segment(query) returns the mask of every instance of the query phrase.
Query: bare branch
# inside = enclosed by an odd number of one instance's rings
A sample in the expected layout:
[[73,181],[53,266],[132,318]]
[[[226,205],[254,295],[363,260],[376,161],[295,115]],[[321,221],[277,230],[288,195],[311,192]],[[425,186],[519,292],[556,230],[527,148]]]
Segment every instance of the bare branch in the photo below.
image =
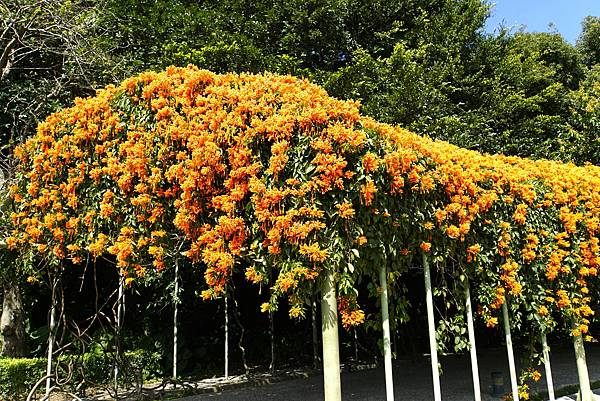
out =
[[12,29],[13,23],[11,22],[10,21],[0,36],[0,42],[2,42],[9,39],[7,39],[9,31]]
[[13,50],[17,43],[17,38],[13,37],[6,46],[4,50],[0,56],[0,80],[4,80],[10,71],[11,65],[11,58]]

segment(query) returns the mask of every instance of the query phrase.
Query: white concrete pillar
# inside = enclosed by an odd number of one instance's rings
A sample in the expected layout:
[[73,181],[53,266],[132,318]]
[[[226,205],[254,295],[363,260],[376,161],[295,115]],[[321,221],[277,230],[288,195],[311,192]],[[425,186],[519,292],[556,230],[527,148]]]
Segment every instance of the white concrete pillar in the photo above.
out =
[[384,356],[384,360],[386,389],[386,401],[394,401],[393,371],[392,370],[392,358],[390,332],[388,302],[387,281],[387,270],[384,262],[379,265],[379,277],[380,285],[382,289],[380,294],[382,322]]
[[441,401],[441,390],[437,350],[437,342],[435,332],[435,326],[433,306],[432,286],[431,285],[430,270],[428,256],[423,253],[424,282],[425,280],[426,299],[428,323],[429,343],[430,343],[431,363],[434,394],[434,401]]

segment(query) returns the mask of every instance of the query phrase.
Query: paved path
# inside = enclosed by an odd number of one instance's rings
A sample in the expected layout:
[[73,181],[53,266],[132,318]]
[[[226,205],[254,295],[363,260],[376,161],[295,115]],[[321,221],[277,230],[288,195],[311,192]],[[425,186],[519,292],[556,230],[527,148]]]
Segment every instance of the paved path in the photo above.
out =
[[[229,390],[218,393],[204,394],[182,398],[178,401],[266,401],[270,400],[293,401],[322,401],[323,397],[322,376],[317,375],[306,379],[295,379],[267,385],[246,387]],[[415,362],[401,360],[396,362],[394,366],[395,395],[397,400],[408,401],[428,401],[433,400],[431,374],[431,369],[427,359]],[[473,401],[470,361],[468,355],[458,357],[451,356],[441,358],[443,373],[441,381],[443,401]],[[385,390],[383,369],[379,368],[356,372],[347,372],[342,374],[342,384],[343,400],[378,401],[385,400]],[[504,373],[505,388],[508,392],[510,386],[506,353],[501,349],[483,352],[479,357],[480,376],[484,401],[499,401],[500,398],[491,397],[491,371],[500,371]],[[554,349],[551,358],[555,388],[577,383],[577,374],[574,353],[571,348]],[[586,348],[590,376],[592,380],[600,380],[600,346],[587,344]],[[536,386],[542,390],[546,388],[545,377]],[[543,365],[539,370],[544,374]]]

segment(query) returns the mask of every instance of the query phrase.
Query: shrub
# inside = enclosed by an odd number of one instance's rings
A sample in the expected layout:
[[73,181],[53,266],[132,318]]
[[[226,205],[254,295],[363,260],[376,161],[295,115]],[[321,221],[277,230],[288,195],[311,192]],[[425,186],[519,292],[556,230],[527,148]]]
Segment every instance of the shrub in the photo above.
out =
[[[36,382],[45,376],[46,359],[38,358],[8,358],[0,357],[0,401],[23,400]],[[121,368],[121,385],[141,384],[146,379],[158,377],[162,374],[161,363],[161,357],[160,353],[139,349],[124,352]],[[71,362],[77,364],[83,362],[83,367],[88,381],[99,384],[104,384],[110,381],[112,377],[114,357],[113,353],[85,353],[81,358],[73,355],[60,358],[63,363]],[[82,377],[75,377],[79,381]]]
[[137,349],[132,351],[128,351],[124,353],[125,376],[128,381],[132,380],[135,381],[139,380],[140,383],[148,379],[162,376],[161,361],[161,355],[157,352],[153,352],[141,349]]
[[[160,377],[162,373],[161,364],[161,357],[160,353],[150,351],[142,349],[136,349],[129,351],[125,351],[122,356],[119,366],[120,376],[119,380],[120,384],[126,386],[134,384],[141,384],[146,380],[151,378]],[[114,353],[110,352],[96,352],[92,351],[81,355],[71,355],[60,358],[64,364],[72,364],[75,369],[74,381],[79,381],[83,379],[80,373],[79,367],[81,367],[85,375],[85,382],[95,384],[106,384],[111,383],[114,370]]]
[[23,400],[35,383],[45,375],[46,360],[39,358],[0,358],[0,399],[6,401],[19,400]]

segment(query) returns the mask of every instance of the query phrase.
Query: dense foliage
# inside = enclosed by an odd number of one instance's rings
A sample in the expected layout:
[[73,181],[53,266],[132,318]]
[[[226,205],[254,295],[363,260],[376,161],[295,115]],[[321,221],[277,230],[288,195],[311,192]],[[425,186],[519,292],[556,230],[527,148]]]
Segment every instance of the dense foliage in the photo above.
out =
[[[43,358],[10,358],[0,357],[0,399],[7,401],[19,401],[25,399],[35,384],[46,375],[47,360]],[[104,352],[97,350],[92,350],[81,355],[71,356],[63,358],[58,362],[60,369],[71,370],[70,374],[80,381],[81,371],[72,367],[82,367],[85,372],[85,380],[89,385],[93,384],[100,385],[107,384],[112,376],[114,367],[114,354]],[[141,384],[146,380],[162,374],[160,366],[160,354],[138,349],[126,352],[123,356],[123,364],[127,370],[121,380],[125,383],[132,383]]]
[[185,69],[171,68],[162,73],[145,73],[49,117],[35,136],[14,152],[21,162],[12,191],[16,209],[12,216],[15,231],[6,240],[11,248],[31,248],[52,265],[68,259],[79,265],[89,252],[93,257],[111,254],[129,284],[152,270],[163,270],[167,259],[177,258],[178,244],[186,244],[184,255],[198,266],[206,266],[204,274],[208,287],[202,294],[207,298],[222,295],[236,266],[245,266],[248,281],[265,284],[274,275],[273,297],[264,309],[276,306],[277,296],[289,295],[292,317],[302,316],[315,280],[324,268],[336,271],[344,325],[361,323],[363,316],[357,309],[354,283],[359,275],[370,274],[371,263],[360,263],[364,249],[400,248],[399,258],[430,251],[441,260],[452,258],[479,286],[480,310],[491,327],[498,321],[493,316],[509,294],[536,315],[546,328],[554,328],[558,316],[568,327],[576,322],[575,334],[587,333],[594,300],[599,262],[600,169],[510,157],[484,155],[422,137],[361,116],[355,103],[333,100],[322,90],[304,81],[271,75],[218,75],[191,67]]
[[114,79],[115,65],[109,56],[110,44],[105,42],[106,28],[99,25],[99,19],[104,3],[100,1],[92,3],[80,0],[68,2],[53,0],[30,1],[26,0],[12,0],[8,2],[0,2],[0,103],[2,107],[0,113],[0,143],[4,145],[12,141],[19,142],[34,131],[38,122],[42,121],[47,115],[72,101],[73,97],[92,94],[94,87]]
[[[510,292],[514,312],[534,325],[577,320],[585,332],[590,307],[596,309],[598,303],[581,292],[594,291],[598,249],[594,220],[597,216],[597,169],[500,157],[486,157],[373,122],[363,115],[480,152],[600,164],[599,17],[586,17],[576,47],[566,42],[558,33],[482,32],[490,7],[482,0],[411,0],[394,4],[378,1],[348,0],[272,1],[104,0],[100,1],[14,0],[7,4],[1,1],[0,72],[0,135],[3,178],[13,179],[13,165],[4,162],[16,143],[24,142],[47,116],[100,87],[146,71],[193,64],[219,73],[240,72],[292,74],[323,86],[331,96],[361,103],[338,102],[304,81],[269,75],[218,75],[186,69],[144,74],[50,117],[18,152],[26,163],[18,173],[17,204],[3,195],[1,235],[23,254],[16,263],[13,253],[0,249],[0,276],[4,289],[18,295],[20,282],[43,283],[45,267],[38,260],[68,267],[86,262],[89,255],[118,264],[129,285],[145,284],[155,293],[147,304],[162,311],[171,301],[171,262],[186,255],[206,276],[205,297],[215,297],[229,289],[234,271],[272,292],[260,292],[264,310],[277,308],[280,296],[288,297],[291,316],[303,316],[324,267],[338,271],[344,324],[367,320],[367,327],[379,327],[365,306],[364,290],[379,291],[368,277],[380,262],[389,265],[393,301],[392,327],[410,318],[406,271],[421,248],[431,248],[442,279],[459,278],[437,288],[446,301],[461,290],[466,276],[475,284],[480,313],[491,327],[497,323],[496,310]],[[38,306],[50,295],[36,285],[30,287]],[[438,328],[462,327],[456,312]],[[519,197],[523,185],[535,192],[535,196]],[[12,210],[17,231],[8,235]],[[242,96],[248,111],[233,106]],[[192,94],[207,101],[199,110]],[[198,87],[190,87],[189,78],[198,79]],[[494,248],[508,244],[505,255]],[[27,324],[44,325],[43,318]]]
[[2,357],[0,360],[0,397],[4,400],[10,401],[17,400],[21,400],[26,398],[29,391],[45,373],[46,360],[39,358],[23,358],[15,359]]
[[[593,54],[598,35],[596,19],[590,17],[584,21],[584,31],[576,47],[568,43],[557,33],[513,33],[501,30],[493,36],[482,32],[490,8],[484,1],[474,0],[411,1],[393,5],[370,1],[263,2],[251,4],[235,1],[197,3],[181,0],[174,2],[121,2],[109,3],[109,8],[116,11],[118,55],[127,60],[132,72],[191,63],[216,72],[255,72],[268,71],[305,77],[323,86],[333,96],[361,101],[365,113],[383,122],[398,123],[414,131],[449,141],[460,146],[487,152],[569,161],[598,163],[598,148],[590,139],[595,138],[595,131],[572,123],[570,116],[573,111],[582,111],[576,92],[595,63]],[[587,150],[584,155],[577,152],[574,142],[582,143]],[[164,13],[165,6],[178,11]],[[148,34],[147,26],[157,27]]]
[[[482,33],[490,6],[482,0],[415,0],[392,5],[375,1],[324,0],[305,2],[177,1],[134,1],[70,2],[67,6],[56,0],[45,0],[41,9],[28,0],[19,0],[13,8],[1,8],[5,32],[0,41],[8,56],[13,38],[23,44],[3,68],[0,95],[8,107],[0,117],[4,138],[22,139],[49,113],[96,88],[148,69],[162,69],[170,65],[184,66],[191,63],[216,72],[257,72],[268,71],[305,77],[324,86],[333,96],[361,101],[365,113],[383,122],[398,123],[414,131],[449,141],[460,146],[487,152],[597,164],[598,149],[593,128],[571,119],[571,114],[588,112],[580,100],[580,90],[587,93],[590,81],[597,83],[597,75],[591,72],[597,63],[598,17],[588,17],[583,22],[583,31],[576,46],[569,44],[557,33],[513,33],[502,30],[493,35]],[[44,23],[53,18],[58,22],[53,26]],[[37,24],[23,30],[31,19]],[[583,143],[578,147],[569,146],[574,142]]]

